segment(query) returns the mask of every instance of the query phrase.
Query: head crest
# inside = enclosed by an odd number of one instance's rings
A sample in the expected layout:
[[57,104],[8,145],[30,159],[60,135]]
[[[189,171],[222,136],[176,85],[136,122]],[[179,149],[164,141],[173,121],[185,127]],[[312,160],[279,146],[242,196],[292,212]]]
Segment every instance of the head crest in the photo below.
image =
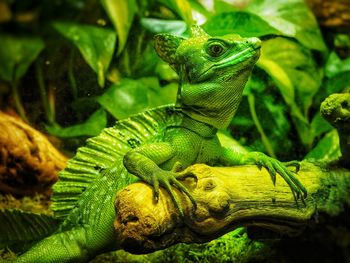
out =
[[170,66],[176,70],[177,59],[176,58],[176,51],[179,46],[184,39],[184,38],[170,34],[156,34],[154,38],[154,43],[155,49],[160,58],[166,62],[170,64]]
[[192,37],[196,37],[207,36],[205,37],[209,36],[199,25],[192,25],[190,28],[190,33]]

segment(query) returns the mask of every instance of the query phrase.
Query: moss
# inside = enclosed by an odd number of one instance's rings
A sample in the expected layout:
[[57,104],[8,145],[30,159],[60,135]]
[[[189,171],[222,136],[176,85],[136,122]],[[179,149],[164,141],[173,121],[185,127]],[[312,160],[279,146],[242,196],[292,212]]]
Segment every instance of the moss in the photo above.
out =
[[236,262],[241,263],[245,262],[260,261],[264,259],[264,255],[269,254],[262,252],[270,249],[265,245],[257,241],[250,240],[243,228],[240,228],[206,244],[178,244],[164,250],[144,255],[134,255],[121,250],[111,253],[104,254],[97,257],[89,263],[118,262],[138,263],[155,262],[204,262]]
[[27,196],[21,197],[22,198],[17,198],[10,194],[4,195],[0,194],[0,209],[19,209],[25,211],[37,213],[41,213],[49,215],[53,213],[49,210],[49,206],[50,202],[46,196],[41,194],[37,194],[31,197]]

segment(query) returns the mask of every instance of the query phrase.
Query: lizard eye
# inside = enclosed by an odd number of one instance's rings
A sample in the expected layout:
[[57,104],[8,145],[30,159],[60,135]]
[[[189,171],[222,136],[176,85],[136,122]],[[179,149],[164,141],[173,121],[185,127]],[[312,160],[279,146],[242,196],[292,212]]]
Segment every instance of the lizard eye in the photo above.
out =
[[217,44],[214,44],[209,46],[207,51],[209,55],[214,56],[212,57],[217,57],[221,55],[223,53],[224,49],[221,45]]

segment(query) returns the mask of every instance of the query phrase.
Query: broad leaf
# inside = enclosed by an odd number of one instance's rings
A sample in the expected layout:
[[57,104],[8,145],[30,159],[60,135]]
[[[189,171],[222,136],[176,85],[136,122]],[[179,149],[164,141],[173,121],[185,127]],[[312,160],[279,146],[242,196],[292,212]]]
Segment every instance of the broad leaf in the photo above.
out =
[[177,14],[185,21],[187,25],[192,25],[194,22],[192,15],[192,9],[190,4],[188,0],[159,0],[159,2],[160,2],[169,8]]
[[344,73],[340,73],[333,77],[328,79],[325,81],[326,93],[323,97],[324,98],[333,93],[336,93],[341,92],[345,90],[349,90],[350,86],[350,72],[342,72]]
[[339,144],[339,137],[337,131],[333,129],[324,136],[318,143],[305,157],[305,159],[310,159],[322,161],[330,161],[335,160],[341,156],[341,154]]
[[135,0],[102,0],[102,4],[114,26],[118,34],[118,55],[123,50],[127,41],[128,36],[137,8]]
[[83,123],[75,125],[68,127],[62,127],[58,125],[52,126],[47,126],[46,128],[49,133],[58,137],[65,138],[81,136],[96,136],[100,133],[102,129],[106,127],[107,123],[107,116],[106,112],[102,109],[100,109],[95,112]]
[[314,61],[311,52],[294,41],[285,38],[279,37],[263,42],[261,56],[257,64],[270,75],[275,82],[280,92],[286,103],[290,108],[291,115],[296,126],[300,139],[305,146],[309,147],[313,140],[309,124],[307,120],[308,110],[312,102],[314,96],[320,87],[321,80]]
[[17,37],[6,35],[1,35],[0,54],[0,78],[9,82],[12,82],[19,79],[26,73],[28,68],[37,57],[41,51],[44,47],[44,42],[40,38],[28,37]]
[[70,23],[59,22],[55,22],[53,25],[55,29],[72,42],[80,51],[82,55],[87,63],[97,74],[98,78],[98,82],[101,87],[104,87],[105,77],[108,68],[112,58],[114,52],[116,41],[116,33],[112,30],[90,25],[85,25]]
[[233,12],[222,13],[211,18],[207,22],[204,26],[204,29],[211,35],[222,35],[235,33],[240,35],[243,37],[258,37],[271,34],[282,35],[278,30],[271,26],[265,21],[257,15],[250,13],[239,11]]
[[301,43],[308,48],[326,52],[327,49],[324,43],[316,20],[313,14],[303,0],[280,0],[272,2],[268,0],[253,0],[246,10],[247,11],[254,13],[263,19],[271,26],[280,31],[283,35],[296,38]]
[[313,137],[316,137],[322,134],[331,130],[332,128],[332,126],[323,118],[321,116],[320,112],[317,112],[313,118],[311,122],[311,132],[313,135]]
[[101,105],[117,119],[123,119],[128,117],[133,114],[138,113],[157,106],[174,103],[176,98],[177,84],[160,87],[156,78],[143,78],[135,80],[124,78],[119,85],[114,84],[97,100]]
[[180,20],[166,20],[150,18],[142,18],[141,21],[141,25],[149,31],[153,33],[168,33],[178,35],[183,35],[187,28],[187,27],[186,23]]
[[306,113],[311,104],[313,96],[314,96],[320,87],[321,79],[310,51],[293,41],[285,38],[278,37],[263,42],[261,56],[257,65],[266,71],[275,81],[286,103],[291,106],[294,102],[301,108],[301,112]]
[[331,78],[332,77],[336,76],[336,75],[341,73],[348,72],[350,75],[350,58],[344,59],[346,60],[341,60],[335,52],[332,52],[329,57],[325,67],[325,72],[326,76]]

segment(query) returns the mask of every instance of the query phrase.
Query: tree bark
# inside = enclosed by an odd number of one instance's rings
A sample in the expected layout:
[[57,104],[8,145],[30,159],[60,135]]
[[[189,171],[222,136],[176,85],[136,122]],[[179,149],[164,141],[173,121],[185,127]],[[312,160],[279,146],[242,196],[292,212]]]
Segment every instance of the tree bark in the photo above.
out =
[[321,26],[340,32],[348,33],[350,28],[350,2],[347,0],[308,0],[306,1],[314,13],[317,19]]
[[323,167],[314,163],[303,161],[297,176],[308,190],[308,197],[303,201],[299,200],[296,202],[289,187],[281,177],[277,178],[276,186],[272,185],[270,176],[265,169],[260,170],[255,166],[219,167],[211,167],[201,164],[197,164],[188,168],[186,172],[195,174],[198,179],[197,183],[192,177],[182,181],[198,202],[195,210],[187,197],[176,190],[185,212],[184,218],[180,217],[179,213],[165,190],[161,188],[160,197],[158,203],[154,201],[152,189],[149,185],[141,182],[130,185],[118,194],[116,205],[119,214],[115,220],[115,229],[118,239],[122,248],[133,253],[147,253],[168,247],[176,243],[201,243],[210,241],[238,227],[245,226],[260,230],[264,234],[266,229],[282,235],[294,236],[302,233],[305,228],[318,224],[322,216],[337,216],[350,205],[350,173],[347,169],[334,167]]
[[60,153],[49,141],[43,134],[31,127],[20,119],[1,112],[0,113],[0,192],[5,193],[9,193],[23,195],[31,195],[38,193],[49,194],[51,191],[51,185],[58,180],[58,172],[64,168],[67,161],[67,157]]

